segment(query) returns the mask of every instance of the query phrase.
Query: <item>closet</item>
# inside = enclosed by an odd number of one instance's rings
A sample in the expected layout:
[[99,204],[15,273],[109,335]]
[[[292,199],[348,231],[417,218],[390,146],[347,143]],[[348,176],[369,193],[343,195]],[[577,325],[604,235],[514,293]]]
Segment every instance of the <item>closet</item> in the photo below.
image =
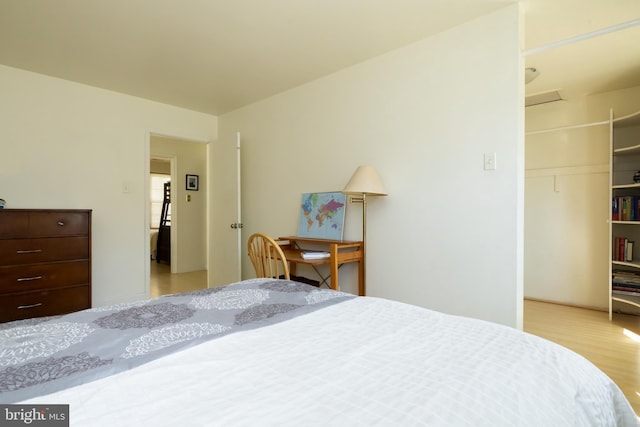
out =
[[526,298],[607,310],[608,243],[609,133],[609,120],[605,114],[602,120],[584,121],[587,117],[578,113],[573,117],[565,111],[567,105],[533,107],[546,114],[537,124],[541,126],[553,120],[574,122],[570,125],[537,129],[527,132],[525,146],[525,231],[524,294]]
[[[640,88],[585,98],[572,104],[566,103],[542,107],[528,118],[528,125],[540,127],[526,132],[525,179],[525,235],[524,292],[526,298],[567,304],[609,311],[610,317],[614,312],[640,313],[640,295],[628,295],[613,291],[612,285],[625,275],[638,275],[636,283],[640,290],[640,245],[629,252],[629,258],[619,253],[621,241],[640,243],[640,203],[632,217],[614,217],[614,205],[625,197],[627,202],[640,200],[640,182],[634,182],[634,176],[640,169],[640,112],[635,113],[628,94]],[[570,125],[544,128],[544,123],[570,123]]]

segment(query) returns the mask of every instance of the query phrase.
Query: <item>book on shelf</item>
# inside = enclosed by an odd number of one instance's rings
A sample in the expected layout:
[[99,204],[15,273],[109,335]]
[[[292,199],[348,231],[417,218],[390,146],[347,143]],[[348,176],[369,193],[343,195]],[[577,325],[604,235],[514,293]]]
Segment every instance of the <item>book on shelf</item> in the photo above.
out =
[[640,282],[640,271],[632,271],[628,270],[614,269],[612,272],[613,276],[617,277],[626,278],[638,279]]
[[330,257],[330,253],[326,251],[306,251],[306,250],[301,252],[301,255],[303,259],[325,259]]
[[615,290],[621,291],[636,292],[636,293],[640,292],[640,286],[621,284],[613,283],[612,285],[612,289]]
[[614,277],[612,280],[612,286],[615,287],[636,289],[640,289],[640,282],[634,281],[627,281]]
[[613,247],[613,261],[632,262],[633,260],[634,241],[632,241],[625,237],[615,237]]
[[624,285],[627,284],[632,285],[636,285],[640,286],[640,278],[636,277],[632,277],[620,275],[618,275],[614,273],[612,276],[612,282],[618,284]]
[[612,289],[612,294],[617,295],[635,296],[640,297],[640,290],[636,291],[629,291],[616,289]]
[[611,209],[612,220],[617,221],[640,221],[640,196],[620,196],[612,198]]
[[612,287],[614,288],[618,288],[621,290],[635,290],[633,291],[639,290],[640,292],[640,284],[636,283],[631,283],[619,282],[614,279],[612,283]]

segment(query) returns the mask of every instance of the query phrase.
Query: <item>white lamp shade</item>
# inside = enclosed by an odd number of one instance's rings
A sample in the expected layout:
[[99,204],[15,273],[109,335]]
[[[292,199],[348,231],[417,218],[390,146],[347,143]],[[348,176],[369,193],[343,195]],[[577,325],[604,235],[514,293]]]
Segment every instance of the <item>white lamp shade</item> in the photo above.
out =
[[375,169],[371,166],[359,166],[345,187],[342,192],[346,194],[362,194],[378,196],[386,196],[388,193]]

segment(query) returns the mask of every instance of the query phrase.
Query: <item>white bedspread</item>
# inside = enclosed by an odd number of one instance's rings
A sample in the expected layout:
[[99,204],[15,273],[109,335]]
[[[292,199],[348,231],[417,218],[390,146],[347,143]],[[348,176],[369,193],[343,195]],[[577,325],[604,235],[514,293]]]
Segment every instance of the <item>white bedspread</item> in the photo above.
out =
[[268,327],[225,336],[111,377],[29,401],[33,403],[69,403],[71,425],[82,426],[450,426],[635,426],[639,424],[630,406],[618,388],[608,377],[579,355],[542,339],[491,323],[451,316],[381,299],[365,297],[345,302]]

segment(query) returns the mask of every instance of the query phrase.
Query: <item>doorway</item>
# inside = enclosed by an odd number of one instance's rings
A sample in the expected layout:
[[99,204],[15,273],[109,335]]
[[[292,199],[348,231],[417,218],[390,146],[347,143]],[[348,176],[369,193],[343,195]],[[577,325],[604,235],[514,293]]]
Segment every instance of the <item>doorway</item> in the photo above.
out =
[[[206,144],[172,137],[161,136],[151,134],[150,139],[149,184],[149,240],[150,244],[149,291],[150,297],[207,288],[207,270],[206,219],[208,215],[206,195],[207,166],[206,159]],[[197,185],[193,185],[193,176],[197,176]],[[187,175],[192,178],[190,182],[186,183]]]

